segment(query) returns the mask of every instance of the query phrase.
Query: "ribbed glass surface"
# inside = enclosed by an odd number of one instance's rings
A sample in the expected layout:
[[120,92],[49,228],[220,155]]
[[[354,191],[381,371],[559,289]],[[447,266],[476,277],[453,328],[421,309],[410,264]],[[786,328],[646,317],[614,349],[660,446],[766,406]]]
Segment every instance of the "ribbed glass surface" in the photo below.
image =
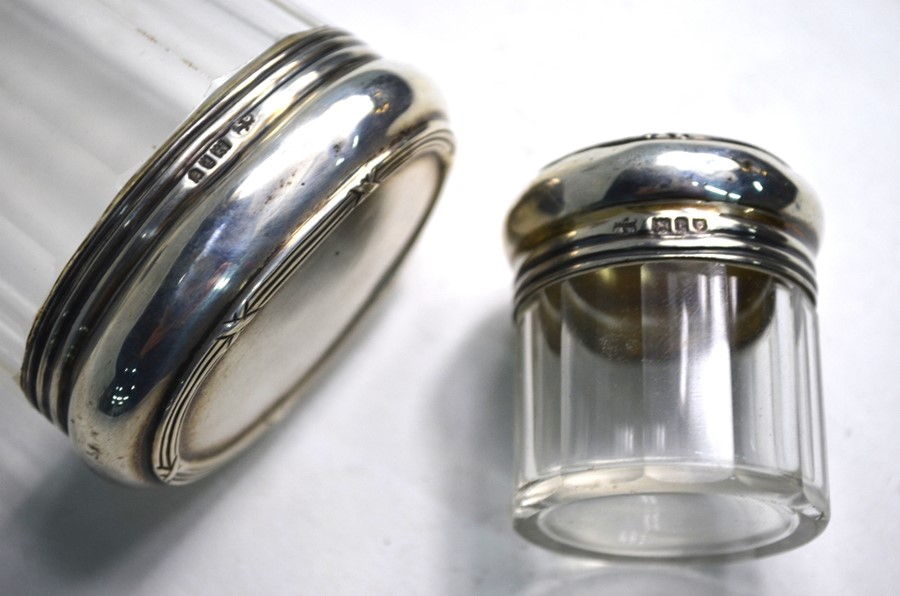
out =
[[0,141],[0,331],[0,374],[17,376],[32,321],[64,266],[125,182],[200,103],[205,96],[233,72],[281,38],[317,24],[283,2],[271,0],[217,0],[136,2],[129,0],[85,0],[65,4],[54,0],[13,0],[0,3]]
[[827,522],[828,503],[824,460],[815,309],[807,293],[798,286],[754,269],[711,262],[670,260],[597,269],[540,291],[520,312],[519,488],[514,502],[518,528],[534,540],[558,547],[619,556],[656,557],[699,557],[778,550],[811,539]]

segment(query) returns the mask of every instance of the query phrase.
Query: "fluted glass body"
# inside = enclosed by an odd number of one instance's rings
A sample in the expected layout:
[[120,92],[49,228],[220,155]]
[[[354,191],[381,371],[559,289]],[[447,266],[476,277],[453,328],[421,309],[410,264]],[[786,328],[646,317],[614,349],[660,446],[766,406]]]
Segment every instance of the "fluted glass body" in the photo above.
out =
[[281,38],[318,24],[284,2],[269,0],[220,0],[199,2],[103,0],[85,0],[65,4],[50,0],[14,0],[0,4],[0,67],[0,269],[0,375],[17,377],[31,324],[61,271],[123,185],[220,82]]
[[749,267],[702,260],[667,260],[594,269],[541,289],[522,305],[518,317],[521,352],[520,378],[518,490],[514,499],[517,528],[538,542],[563,550],[627,557],[695,557],[761,554],[786,549],[810,539],[825,527],[828,511],[815,310],[809,294],[795,283]]

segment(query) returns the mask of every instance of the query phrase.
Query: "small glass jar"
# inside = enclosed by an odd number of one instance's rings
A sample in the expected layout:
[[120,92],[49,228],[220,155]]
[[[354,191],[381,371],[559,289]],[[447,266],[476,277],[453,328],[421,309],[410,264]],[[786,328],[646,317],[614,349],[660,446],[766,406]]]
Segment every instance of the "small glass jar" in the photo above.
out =
[[522,535],[543,546],[571,553],[612,558],[719,558],[757,556],[792,548],[809,541],[826,527],[829,512],[820,383],[813,261],[821,229],[820,207],[810,190],[782,161],[757,148],[731,141],[682,135],[651,135],[585,149],[547,166],[512,210],[506,225],[509,250],[517,270],[516,319],[519,331],[518,486],[514,501],[515,526]]
[[405,67],[383,60],[351,34],[323,25],[282,0],[226,0],[207,2],[84,0],[64,7],[51,0],[20,0],[0,6],[0,173],[0,374],[16,380],[37,409],[70,436],[78,452],[97,470],[118,481],[135,485],[187,483],[213,470],[251,443],[283,414],[398,266],[430,213],[449,165],[453,142],[439,97],[429,82]]

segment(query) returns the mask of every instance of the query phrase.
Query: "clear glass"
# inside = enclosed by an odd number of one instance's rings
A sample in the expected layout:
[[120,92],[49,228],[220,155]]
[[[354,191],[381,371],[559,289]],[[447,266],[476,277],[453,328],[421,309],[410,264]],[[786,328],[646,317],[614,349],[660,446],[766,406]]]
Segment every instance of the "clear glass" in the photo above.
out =
[[827,524],[828,500],[824,453],[815,307],[808,294],[796,284],[751,268],[708,261],[670,260],[600,268],[540,290],[520,311],[520,392],[518,412],[518,488],[513,506],[517,529],[536,543],[566,551],[603,556],[644,558],[754,556],[790,548],[812,539]]
[[17,377],[32,322],[61,271],[122,186],[215,87],[235,71],[283,37],[319,25],[315,20],[279,0],[156,0],[149,2],[126,0],[82,0],[68,4],[52,0],[6,0],[0,4],[0,204],[0,360],[0,374]]

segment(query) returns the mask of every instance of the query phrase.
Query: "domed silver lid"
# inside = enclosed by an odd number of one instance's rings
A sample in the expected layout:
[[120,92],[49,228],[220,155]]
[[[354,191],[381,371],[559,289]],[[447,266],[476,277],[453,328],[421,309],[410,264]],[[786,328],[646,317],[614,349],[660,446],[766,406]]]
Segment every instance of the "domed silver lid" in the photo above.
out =
[[546,166],[516,204],[507,218],[506,241],[508,254],[517,270],[517,305],[537,289],[555,281],[602,265],[673,258],[711,259],[743,264],[775,273],[801,284],[814,297],[816,292],[814,263],[822,228],[821,208],[811,189],[780,159],[757,147],[730,140],[695,135],[663,134],[624,139],[580,150]]
[[407,69],[382,60],[356,39],[335,29],[321,28],[285,39],[239,72],[213,94],[127,184],[64,271],[34,324],[22,372],[22,388],[37,408],[70,435],[77,450],[101,473],[128,484],[185,483],[209,472],[239,452],[280,417],[297,395],[296,387],[312,375],[383,286],[417,236],[441,188],[454,145],[441,103],[429,83]]

